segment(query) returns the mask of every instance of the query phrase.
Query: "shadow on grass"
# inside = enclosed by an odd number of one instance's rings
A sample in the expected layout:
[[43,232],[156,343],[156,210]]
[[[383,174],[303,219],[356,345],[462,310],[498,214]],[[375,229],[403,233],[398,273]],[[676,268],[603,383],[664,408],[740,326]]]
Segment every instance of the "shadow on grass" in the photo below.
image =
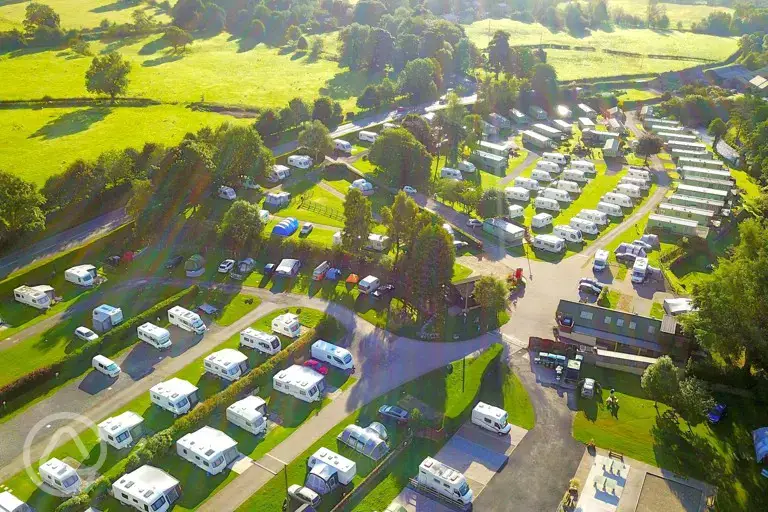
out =
[[165,39],[164,35],[160,35],[159,37],[151,41],[146,43],[138,52],[139,55],[151,55],[161,50],[168,48],[169,46],[166,39]]
[[71,112],[66,113],[53,120],[52,120],[29,136],[29,138],[41,138],[45,141],[76,134],[88,130],[92,125],[105,119],[110,114],[111,109],[107,107],[92,107],[85,109],[81,109]]
[[142,64],[143,67],[152,67],[173,62],[180,60],[184,57],[184,53],[181,53],[173,51],[166,51],[162,56],[154,59],[145,60]]
[[350,71],[348,70],[337,74],[327,82],[320,90],[321,94],[327,95],[334,99],[344,99],[359,96],[368,84],[378,82],[382,77],[378,74],[370,75],[364,71]]
[[136,0],[118,0],[112,3],[100,6],[94,8],[90,10],[90,12],[97,13],[103,13],[128,9],[132,8],[136,6],[140,5],[140,1]]

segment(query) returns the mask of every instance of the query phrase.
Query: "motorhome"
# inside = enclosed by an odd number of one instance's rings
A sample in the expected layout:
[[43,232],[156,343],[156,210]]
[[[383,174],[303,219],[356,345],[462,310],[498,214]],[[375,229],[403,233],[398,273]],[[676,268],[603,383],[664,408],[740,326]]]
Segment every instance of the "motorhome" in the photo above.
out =
[[161,350],[170,348],[172,344],[170,333],[167,329],[157,326],[149,322],[147,322],[137,327],[137,335],[140,340],[145,342],[155,348],[161,349]]
[[82,286],[89,287],[94,285],[98,274],[95,266],[89,264],[85,264],[72,267],[66,270],[64,275],[66,281]]
[[291,176],[290,168],[284,165],[279,164],[275,164],[272,168],[267,177],[267,181],[274,183],[281,181]]
[[511,426],[508,422],[508,415],[506,411],[502,409],[483,402],[478,402],[478,404],[472,409],[471,422],[480,427],[500,435],[508,434],[511,430]]
[[204,366],[205,372],[218,377],[229,382],[234,382],[247,373],[249,369],[248,358],[245,354],[234,349],[226,348],[208,355],[204,360]]
[[346,349],[322,340],[316,340],[311,346],[311,357],[319,361],[326,363],[341,370],[349,372],[355,372],[355,367],[351,353]]
[[572,169],[579,170],[585,173],[585,175],[591,175],[593,178],[596,173],[596,169],[595,164],[586,160],[575,160],[570,162],[570,166]]
[[577,182],[562,179],[557,181],[554,185],[558,190],[565,191],[570,193],[579,194],[581,193],[581,189]]
[[606,213],[595,209],[584,209],[575,215],[577,216],[575,217],[587,220],[593,222],[599,226],[604,226],[608,224],[608,219]]
[[369,294],[376,290],[380,285],[380,280],[376,276],[369,275],[358,283],[358,288],[359,292],[365,294]]
[[363,130],[358,133],[358,136],[359,140],[366,142],[373,143],[375,142],[378,136],[378,134],[374,132],[368,131]]
[[505,196],[507,200],[513,201],[517,201],[526,202],[530,200],[530,191],[526,188],[514,186],[515,187],[508,187],[504,189]]
[[628,177],[645,180],[646,181],[651,181],[651,176],[649,171],[644,169],[639,168],[630,166],[627,171],[626,177]]
[[560,206],[559,202],[555,199],[548,198],[540,196],[534,199],[534,208],[538,210],[546,210],[550,211],[559,212],[560,210]]
[[176,442],[177,454],[186,460],[203,470],[209,475],[216,475],[224,471],[228,465],[240,457],[237,447],[238,443],[223,432],[208,426],[204,426],[198,430],[184,435]]
[[619,184],[630,184],[639,187],[641,190],[646,191],[650,189],[650,184],[648,181],[638,178],[636,178],[625,176],[620,179]]
[[350,142],[342,139],[333,139],[334,145],[336,150],[344,153],[351,154],[353,146]]
[[632,269],[631,280],[634,283],[639,284],[644,282],[646,278],[648,269],[648,258],[639,257],[635,259],[634,264]]
[[532,244],[534,248],[545,250],[545,251],[555,253],[562,253],[565,249],[565,241],[561,238],[557,236],[548,234],[542,234],[540,235],[535,235]]
[[531,174],[531,178],[540,182],[545,182],[547,183],[552,181],[552,177],[547,171],[540,169],[534,169]]
[[473,493],[468,484],[464,475],[458,471],[428,456],[420,465],[417,480],[418,484],[460,505],[462,508],[467,507],[472,503],[473,497]]
[[370,233],[366,244],[365,249],[371,250],[379,252],[383,252],[389,250],[391,244],[391,240],[389,236],[379,234],[375,233]]
[[14,299],[23,304],[28,305],[40,310],[45,310],[51,307],[54,299],[54,291],[52,287],[46,285],[28,286],[24,285],[14,289]]
[[287,160],[288,165],[294,167],[301,169],[308,169],[313,166],[313,161],[309,156],[305,155],[290,155]]
[[625,183],[619,183],[615,190],[616,193],[623,194],[632,198],[640,198],[644,195],[642,189],[638,186],[633,184]]
[[585,183],[589,181],[589,180],[583,171],[572,169],[573,168],[564,170],[562,175],[562,179],[579,183]]
[[355,188],[359,190],[364,196],[369,196],[375,194],[374,185],[365,179],[361,178],[353,181],[350,186],[350,189]]
[[243,399],[235,402],[226,409],[226,417],[229,422],[255,435],[265,433],[267,429],[267,413],[265,400],[257,396],[250,395]]
[[541,123],[536,123],[531,126],[532,130],[540,134],[553,140],[561,140],[565,138],[565,135],[559,130],[551,126]]
[[296,338],[300,335],[301,327],[298,315],[291,313],[283,313],[285,314],[279,315],[272,320],[271,327],[273,332],[292,338]]
[[552,234],[568,242],[575,243],[579,243],[583,242],[583,238],[582,233],[578,228],[574,228],[569,225],[555,225]]
[[597,204],[596,208],[598,211],[612,217],[623,217],[624,214],[621,206],[611,203],[601,201]]
[[293,365],[276,373],[273,378],[273,389],[277,391],[294,397],[305,402],[311,403],[322,400],[324,389],[325,391],[325,381],[323,375],[308,367],[299,365]]
[[93,327],[96,332],[106,332],[123,321],[123,313],[121,309],[107,304],[103,304],[93,309],[92,316]]
[[175,306],[168,310],[168,317],[169,323],[187,331],[200,335],[204,334],[206,332],[207,328],[199,315],[180,306]]
[[595,235],[599,234],[599,226],[594,222],[578,217],[574,217],[569,220],[569,226],[582,232],[591,235]]
[[331,267],[330,263],[326,260],[319,264],[313,271],[312,276],[312,280],[317,281],[322,281],[324,278],[327,272]]
[[185,380],[177,378],[171,378],[170,380],[157,384],[150,389],[150,396],[151,402],[176,416],[185,414],[191,410],[199,401],[198,392],[198,388],[189,382]]
[[308,458],[307,464],[309,471],[304,485],[321,495],[325,495],[330,493],[341,485],[344,486],[351,484],[356,475],[356,463],[326,448],[321,448]]
[[116,449],[120,450],[131,446],[144,435],[143,422],[142,416],[130,411],[126,411],[114,417],[110,417],[98,425],[99,438]]
[[225,186],[220,186],[218,190],[218,197],[226,200],[233,201],[237,198],[235,190],[231,187]]
[[564,154],[555,152],[545,152],[542,156],[542,160],[552,162],[560,166],[564,166],[568,163],[568,159]]
[[160,469],[147,465],[143,465],[135,470],[122,476],[112,484],[111,493],[113,497],[124,505],[135,508],[141,512],[168,512],[181,495],[181,489],[179,481]]
[[601,249],[601,250],[596,251],[594,258],[593,265],[593,270],[596,272],[601,272],[607,268],[608,264],[609,255],[610,255],[609,251]]
[[444,179],[463,180],[463,177],[461,173],[458,169],[443,167],[440,173],[440,177]]
[[543,198],[551,199],[562,202],[570,203],[572,200],[568,192],[564,190],[549,187],[544,189],[540,191],[538,197]]
[[120,366],[110,359],[104,356],[99,354],[92,358],[92,367],[97,371],[111,378],[117,378],[121,372]]
[[556,147],[556,143],[551,139],[535,131],[531,130],[524,130],[522,133],[522,142],[525,144],[529,144],[539,149],[550,149]]
[[531,227],[539,229],[551,225],[553,221],[552,215],[545,213],[538,213],[532,217],[531,222]]
[[300,260],[296,259],[282,259],[278,265],[275,270],[275,275],[282,277],[291,278],[296,276],[300,270],[301,264]]
[[249,327],[240,332],[240,348],[246,348],[253,349],[265,355],[274,355],[282,350],[281,343],[278,336],[254,329]]
[[530,191],[539,191],[539,182],[531,178],[527,178],[518,176],[514,180],[514,186],[526,189]]
[[39,476],[43,482],[57,491],[67,496],[72,496],[78,494],[81,490],[83,483],[75,469],[66,463],[56,458],[52,458],[39,467]]
[[561,167],[556,163],[552,161],[544,160],[539,160],[536,165],[536,169],[543,170],[551,174],[556,174],[556,175],[561,173]]
[[622,193],[612,192],[608,192],[602,196],[601,201],[607,203],[629,208],[633,207],[634,204],[631,197],[627,195]]
[[476,172],[476,167],[472,162],[465,160],[463,160],[458,163],[458,168],[461,172],[472,173]]
[[32,508],[24,502],[19,499],[9,491],[0,492],[0,512],[33,512]]

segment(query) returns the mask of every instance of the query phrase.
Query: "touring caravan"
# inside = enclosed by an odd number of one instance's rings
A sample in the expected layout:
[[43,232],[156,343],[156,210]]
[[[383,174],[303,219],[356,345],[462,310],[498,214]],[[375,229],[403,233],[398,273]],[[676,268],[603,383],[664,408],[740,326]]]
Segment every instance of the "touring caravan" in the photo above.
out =
[[354,373],[355,367],[351,353],[346,349],[322,340],[316,340],[311,346],[311,357],[319,361],[326,363],[341,370]]
[[556,129],[560,131],[565,134],[570,135],[572,134],[573,128],[572,123],[559,119],[555,119],[552,123]]
[[46,285],[30,286],[23,285],[14,289],[14,299],[18,302],[28,305],[40,310],[44,310],[50,308],[54,299],[54,289],[51,287]]
[[566,241],[566,242],[579,243],[583,242],[582,232],[579,229],[571,227],[570,225],[555,225],[553,231],[553,235],[558,237]]
[[334,146],[336,150],[344,153],[351,154],[352,150],[352,144],[348,141],[341,139],[333,139]]
[[612,217],[623,217],[623,210],[621,206],[611,203],[600,201],[597,205],[596,209],[600,212]]
[[313,270],[312,277],[313,281],[322,281],[325,277],[328,271],[331,267],[330,263],[326,260],[321,263]]
[[532,217],[531,222],[531,226],[534,228],[542,228],[551,225],[553,221],[552,215],[545,213],[538,213]]
[[463,180],[462,172],[457,169],[450,168],[446,167],[443,167],[440,173],[440,177],[444,179]]
[[144,435],[143,426],[143,418],[139,415],[131,411],[127,411],[114,417],[110,417],[98,425],[99,439],[119,450],[133,445],[137,441]]
[[106,332],[123,321],[123,313],[121,309],[116,307],[105,304],[103,304],[93,309],[92,316],[93,328],[98,332]]
[[369,294],[376,290],[380,285],[380,280],[376,276],[369,275],[358,283],[358,288],[359,292],[365,294]]
[[581,115],[585,116],[593,120],[597,118],[597,112],[588,105],[584,103],[577,104],[577,112]]
[[595,129],[595,125],[594,121],[587,117],[581,117],[579,118],[578,119],[578,123],[579,129],[583,131],[586,130],[590,130]]
[[313,161],[309,156],[305,155],[290,155],[287,160],[288,165],[294,167],[301,169],[308,169],[313,166]]
[[508,416],[506,411],[502,409],[483,402],[478,402],[478,404],[473,408],[471,418],[472,423],[492,432],[502,435],[509,433],[512,426],[508,423]]
[[149,322],[147,322],[137,327],[137,335],[140,340],[146,342],[151,346],[162,350],[170,348],[172,344],[169,331],[167,329],[159,327]]
[[596,172],[595,164],[586,160],[575,160],[570,162],[570,167],[573,169],[579,170],[585,173],[585,174],[594,176]]
[[472,503],[473,495],[464,475],[458,471],[428,456],[419,466],[419,472],[417,478],[417,483],[421,486],[430,490],[459,505],[463,508],[467,507]]
[[558,190],[565,191],[570,193],[581,194],[581,189],[577,183],[573,181],[565,180],[558,180],[554,185]]
[[363,130],[358,133],[358,136],[359,140],[366,142],[373,143],[375,142],[378,136],[378,134],[374,132],[368,131]]
[[539,191],[539,185],[538,181],[530,178],[520,177],[519,176],[514,179],[514,187],[520,187],[526,189],[530,191]]
[[247,373],[249,368],[248,357],[243,353],[231,348],[226,348],[208,355],[204,360],[204,366],[205,372],[218,377],[229,382],[234,382]]
[[619,184],[630,184],[639,187],[641,190],[646,191],[650,189],[650,185],[648,181],[638,178],[628,177],[626,176],[621,178]]
[[575,215],[577,216],[575,217],[587,220],[593,222],[599,226],[604,226],[608,224],[607,214],[598,210],[594,209],[584,209]]
[[505,196],[507,200],[513,201],[517,201],[526,202],[530,200],[530,191],[526,188],[514,186],[515,187],[508,187],[504,189]]
[[187,331],[200,335],[204,334],[206,332],[207,328],[199,315],[180,306],[175,306],[168,310],[168,317],[169,323]]
[[545,152],[542,156],[542,160],[555,163],[561,166],[568,164],[568,159],[564,154],[555,152]]
[[82,286],[89,287],[95,284],[97,276],[97,270],[95,266],[87,264],[72,267],[66,270],[64,275],[66,281]]
[[650,172],[647,170],[635,167],[629,166],[626,176],[628,177],[640,179],[647,181],[651,180]]
[[386,251],[390,248],[391,244],[391,240],[388,236],[375,233],[370,233],[366,244],[364,249],[380,252]]
[[67,496],[72,496],[78,494],[82,487],[83,483],[79,476],[74,468],[62,461],[56,458],[52,458],[39,467],[39,474],[42,481],[57,491]]
[[322,400],[323,393],[325,389],[325,381],[323,375],[308,367],[297,365],[293,365],[276,373],[273,378],[273,390],[289,395],[306,402],[310,403]]
[[556,201],[570,203],[572,200],[568,192],[564,190],[559,189],[549,187],[551,188],[546,188],[541,191],[540,192],[538,197],[556,200]]
[[301,327],[298,315],[291,313],[285,313],[278,316],[273,319],[271,325],[273,332],[292,338],[296,338],[300,335]]
[[562,175],[562,179],[575,182],[581,183],[585,183],[589,181],[584,172],[579,170],[573,169],[565,169]]
[[33,509],[23,501],[20,500],[9,491],[0,492],[0,512],[33,512]]
[[245,398],[234,403],[226,409],[226,417],[229,422],[255,435],[267,432],[267,424],[266,419],[267,413],[265,400],[257,396],[250,395]]
[[560,174],[562,168],[556,163],[551,161],[545,160],[539,160],[536,165],[536,169],[543,170],[551,174]]
[[279,337],[273,334],[266,333],[249,327],[240,332],[240,347],[254,349],[263,354],[268,355],[273,355],[281,351],[281,343]]
[[547,171],[539,169],[534,169],[531,174],[531,178],[540,182],[547,182],[547,183],[552,181],[552,177]]
[[276,183],[285,179],[290,176],[290,168],[284,165],[279,164],[275,164],[272,169],[269,173],[267,177],[267,181],[272,183]]
[[540,210],[546,210],[558,212],[560,211],[560,206],[558,201],[554,199],[539,196],[534,199],[534,205],[535,209]]
[[584,219],[577,217],[572,217],[569,222],[569,226],[575,229],[577,229],[586,234],[595,235],[599,234],[599,226],[594,222]]
[[623,194],[632,198],[641,198],[643,194],[642,189],[636,185],[627,183],[621,183],[616,186],[615,193]]
[[601,197],[601,202],[605,202],[611,204],[617,205],[621,207],[626,207],[631,208],[634,204],[631,197],[627,195],[622,193],[612,192],[608,192]]
[[374,185],[365,179],[361,178],[353,181],[350,186],[350,189],[355,188],[359,190],[364,196],[369,196],[375,194]]
[[99,354],[92,358],[92,367],[97,371],[111,378],[117,378],[121,372],[120,366],[110,359],[104,356]]
[[561,131],[551,126],[541,123],[536,123],[531,126],[531,130],[547,137],[553,140],[562,140],[566,137]]
[[277,276],[289,278],[295,277],[298,273],[301,266],[301,262],[296,259],[282,259],[276,268],[274,273]]
[[182,415],[190,411],[199,402],[198,392],[198,388],[189,382],[178,378],[173,378],[167,381],[162,382],[154,386],[150,389],[150,396],[151,402],[163,409],[167,410],[176,416]]
[[225,186],[220,186],[218,190],[218,197],[226,200],[233,201],[237,198],[235,190],[231,187]]
[[476,167],[472,162],[465,160],[463,160],[458,163],[458,169],[462,172],[472,173],[476,172]]
[[524,208],[519,205],[510,205],[508,208],[508,213],[507,218],[510,220],[522,217],[524,217]]
[[203,426],[200,430],[183,435],[176,443],[177,454],[186,460],[203,470],[209,475],[216,475],[225,470],[228,465],[238,459],[240,455],[237,449],[237,442],[224,433],[208,426]]
[[124,505],[134,508],[142,512],[167,512],[181,496],[179,481],[160,469],[148,465],[144,465],[131,472],[124,475],[112,484],[111,493],[113,497]]
[[565,249],[565,241],[561,238],[557,236],[548,234],[543,234],[539,235],[534,235],[532,247],[554,253],[562,253]]
[[341,485],[344,486],[349,485],[356,476],[356,463],[326,448],[321,448],[308,458],[307,464],[309,471],[304,485],[321,495],[326,495]]

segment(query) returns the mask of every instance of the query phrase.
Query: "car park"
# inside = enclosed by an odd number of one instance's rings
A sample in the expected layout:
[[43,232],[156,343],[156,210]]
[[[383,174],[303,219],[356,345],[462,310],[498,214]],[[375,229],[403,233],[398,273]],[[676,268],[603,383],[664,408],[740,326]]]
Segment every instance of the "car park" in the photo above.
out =
[[393,292],[396,287],[392,284],[386,284],[379,287],[372,292],[372,296],[377,299],[382,298],[383,296]]
[[80,339],[87,342],[93,341],[98,339],[98,335],[90,329],[85,327],[81,326],[75,329],[75,335]]
[[218,272],[221,273],[226,274],[230,272],[234,267],[235,264],[235,260],[231,259],[227,259],[220,263],[218,267]]
[[303,224],[303,225],[300,232],[300,235],[305,236],[310,234],[314,228],[314,224],[307,222]]
[[303,366],[310,368],[322,375],[327,375],[329,372],[329,367],[313,358],[303,362]]
[[184,260],[183,256],[179,255],[176,255],[166,261],[165,266],[166,269],[173,269],[179,266]]
[[379,415],[387,419],[395,420],[399,423],[406,423],[409,421],[410,413],[404,409],[400,407],[392,405],[382,405],[379,409]]
[[316,507],[320,505],[321,499],[318,493],[306,487],[301,486],[297,484],[292,484],[288,489],[288,495],[292,498],[300,502],[308,505],[312,507]]
[[410,186],[406,185],[407,186],[404,186],[402,190],[408,195],[415,195],[417,192],[418,191],[414,188]]
[[727,410],[727,405],[720,403],[716,403],[714,407],[709,411],[707,415],[707,419],[710,423],[715,424],[719,423],[723,418],[726,414]]
[[482,221],[478,219],[471,218],[467,221],[466,225],[471,228],[482,227]]

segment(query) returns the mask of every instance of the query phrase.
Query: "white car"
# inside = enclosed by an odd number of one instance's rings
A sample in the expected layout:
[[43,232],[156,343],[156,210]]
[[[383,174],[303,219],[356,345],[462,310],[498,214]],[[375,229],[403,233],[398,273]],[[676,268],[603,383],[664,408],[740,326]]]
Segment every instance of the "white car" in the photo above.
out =
[[407,186],[404,186],[402,190],[408,195],[413,195],[417,193],[416,189],[410,186],[406,185]]
[[469,218],[466,224],[467,226],[472,228],[481,227],[483,223],[479,219]]
[[75,331],[75,335],[82,340],[88,342],[93,341],[98,339],[100,337],[96,333],[86,327],[80,326]]
[[227,259],[220,263],[218,267],[218,272],[224,274],[230,273],[229,272],[233,269],[236,262],[232,259]]
[[309,505],[316,508],[320,503],[321,499],[318,493],[306,487],[301,486],[297,484],[293,484],[288,489],[289,496],[301,502]]

